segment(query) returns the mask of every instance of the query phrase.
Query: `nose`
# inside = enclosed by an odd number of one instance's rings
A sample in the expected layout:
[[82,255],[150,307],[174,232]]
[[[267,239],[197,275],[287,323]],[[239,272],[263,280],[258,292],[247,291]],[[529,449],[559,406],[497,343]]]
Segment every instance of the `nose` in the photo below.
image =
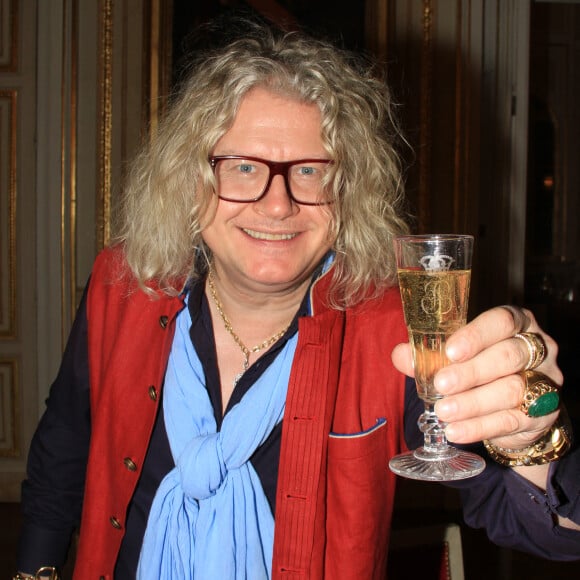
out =
[[253,204],[257,211],[263,214],[272,216],[281,219],[297,213],[299,210],[298,204],[293,201],[287,188],[287,184],[284,175],[280,173],[272,176],[264,194],[260,199]]

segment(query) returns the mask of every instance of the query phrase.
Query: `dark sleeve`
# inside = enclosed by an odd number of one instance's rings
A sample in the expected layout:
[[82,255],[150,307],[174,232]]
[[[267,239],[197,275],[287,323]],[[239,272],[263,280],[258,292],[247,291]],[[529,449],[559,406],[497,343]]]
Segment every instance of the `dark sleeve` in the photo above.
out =
[[[550,560],[580,560],[580,532],[564,528],[556,524],[556,516],[562,516],[580,524],[580,450],[577,443],[572,450],[560,460],[551,464],[548,487],[545,492],[510,469],[502,466],[489,459],[483,445],[461,446],[470,449],[486,459],[486,469],[479,476],[461,481],[445,484],[460,490],[465,521],[471,527],[485,529],[490,540],[498,545],[527,552]],[[408,380],[406,388],[405,423],[405,436],[409,448],[414,449],[422,443],[422,437],[415,423],[423,408],[422,401],[418,398],[413,380]],[[574,432],[580,432],[578,425],[574,425]]]
[[82,508],[83,494],[90,435],[90,407],[87,335],[86,295],[85,291],[70,334],[57,377],[51,387],[45,410],[32,440],[28,458],[27,477],[22,485],[21,504],[23,523],[20,536],[17,561],[18,570],[32,573],[42,566],[54,566],[61,568],[65,561],[72,534],[79,525]]

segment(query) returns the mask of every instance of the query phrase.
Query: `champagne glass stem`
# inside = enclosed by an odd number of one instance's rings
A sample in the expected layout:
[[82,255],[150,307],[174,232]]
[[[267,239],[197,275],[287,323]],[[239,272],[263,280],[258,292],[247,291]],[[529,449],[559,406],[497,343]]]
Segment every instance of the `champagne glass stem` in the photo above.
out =
[[445,430],[446,423],[440,421],[434,410],[434,403],[424,401],[425,411],[419,418],[418,423],[419,428],[424,436],[424,452],[431,453],[440,455],[448,446]]

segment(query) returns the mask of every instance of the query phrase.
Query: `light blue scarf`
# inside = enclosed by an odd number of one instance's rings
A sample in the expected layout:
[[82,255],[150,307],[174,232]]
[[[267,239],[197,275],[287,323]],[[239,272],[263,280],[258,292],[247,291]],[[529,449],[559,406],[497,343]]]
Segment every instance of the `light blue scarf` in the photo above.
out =
[[172,349],[169,357],[164,390],[164,415],[169,442],[176,467],[162,480],[154,498],[142,547],[137,575],[140,580],[238,580],[242,579],[257,580],[271,578],[274,529],[274,519],[259,479],[249,460],[253,453],[266,439],[283,416],[289,376],[298,335],[291,338],[273,362],[239,402],[225,415],[220,432],[216,432],[215,417],[206,387],[201,363],[189,337],[191,320],[187,306],[178,316]]

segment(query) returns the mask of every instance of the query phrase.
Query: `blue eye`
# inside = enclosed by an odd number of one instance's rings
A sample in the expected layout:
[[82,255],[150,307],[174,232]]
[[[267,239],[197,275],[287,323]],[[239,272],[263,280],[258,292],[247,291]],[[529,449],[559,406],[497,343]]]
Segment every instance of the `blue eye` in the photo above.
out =
[[239,169],[240,173],[252,173],[252,172],[254,168],[251,164],[245,163],[239,165]]
[[313,175],[316,173],[316,169],[314,167],[308,166],[300,166],[298,169],[300,175],[304,176],[308,176]]

